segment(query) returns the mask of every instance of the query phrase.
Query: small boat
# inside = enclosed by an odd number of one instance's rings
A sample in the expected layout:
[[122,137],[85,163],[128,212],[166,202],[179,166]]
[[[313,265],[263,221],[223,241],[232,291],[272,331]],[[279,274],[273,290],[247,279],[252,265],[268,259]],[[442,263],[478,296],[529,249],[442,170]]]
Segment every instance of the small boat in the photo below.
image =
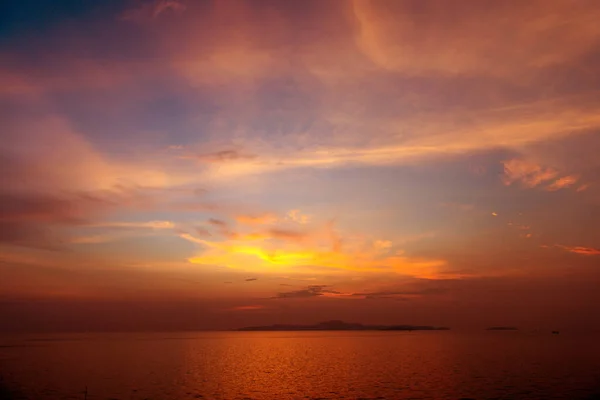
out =
[[553,331],[552,330],[552,334],[557,335],[559,334],[559,331],[555,331],[557,330]]

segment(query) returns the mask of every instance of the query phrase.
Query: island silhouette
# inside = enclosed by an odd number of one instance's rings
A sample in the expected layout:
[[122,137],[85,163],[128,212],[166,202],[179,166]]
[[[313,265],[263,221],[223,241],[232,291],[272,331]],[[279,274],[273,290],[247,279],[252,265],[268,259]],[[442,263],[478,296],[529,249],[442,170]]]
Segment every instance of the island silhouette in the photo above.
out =
[[392,331],[416,331],[425,330],[429,331],[434,330],[448,330],[451,328],[445,327],[426,326],[416,325],[366,325],[359,323],[349,323],[338,320],[330,320],[311,325],[279,324],[264,326],[252,326],[235,329],[237,331],[341,331],[359,331],[363,330]]

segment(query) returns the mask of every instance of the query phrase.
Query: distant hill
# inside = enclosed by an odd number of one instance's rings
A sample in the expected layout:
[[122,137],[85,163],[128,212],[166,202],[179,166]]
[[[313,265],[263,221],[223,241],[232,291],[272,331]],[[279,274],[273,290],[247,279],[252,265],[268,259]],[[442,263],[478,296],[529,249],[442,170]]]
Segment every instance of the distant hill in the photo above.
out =
[[500,331],[515,331],[519,329],[517,327],[505,326],[499,326],[495,327],[490,327],[485,330]]
[[446,327],[421,326],[407,325],[365,325],[358,323],[348,323],[336,320],[317,323],[313,325],[294,325],[278,324],[266,326],[254,326],[235,329],[238,331],[337,331],[341,330],[346,331],[376,330],[381,331],[402,331],[425,330],[450,330]]

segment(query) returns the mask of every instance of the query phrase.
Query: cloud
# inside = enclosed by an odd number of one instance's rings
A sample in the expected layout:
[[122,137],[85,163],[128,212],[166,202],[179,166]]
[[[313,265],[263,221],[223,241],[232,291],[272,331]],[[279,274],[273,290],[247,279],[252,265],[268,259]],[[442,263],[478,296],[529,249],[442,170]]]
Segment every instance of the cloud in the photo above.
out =
[[309,237],[309,235],[305,233],[287,229],[276,228],[272,228],[267,231],[268,236],[275,239],[284,240],[297,241],[301,241]]
[[303,289],[292,291],[276,293],[278,294],[272,298],[279,299],[302,298],[309,298],[316,297],[325,296],[329,294],[339,294],[339,292],[329,289],[331,287],[328,285],[310,285]]
[[249,282],[258,280],[258,278],[248,278],[244,280],[247,282]]
[[[575,4],[567,0],[533,1],[526,4],[514,2],[507,4],[484,5],[475,1],[469,1],[453,7],[443,2],[426,4],[417,8],[413,2],[400,2],[390,1],[372,2],[355,0],[351,3],[358,25],[357,44],[366,56],[376,64],[385,69],[413,74],[481,74],[513,77],[517,70],[527,76],[530,72],[568,62],[581,56],[592,50],[600,33],[600,28],[592,25],[591,17],[600,15],[600,8],[584,3]],[[513,44],[518,42],[523,46],[517,49]]]
[[227,227],[227,223],[225,221],[218,219],[214,218],[210,218],[208,221],[210,224],[215,226],[222,227]]
[[143,185],[154,186],[164,177],[162,173],[124,162],[111,160],[101,154],[81,135],[73,131],[67,122],[60,118],[48,117],[30,121],[25,118],[19,119],[15,116],[7,116],[6,126],[2,134],[4,141],[0,146],[0,161],[3,167],[10,168],[11,173],[5,176],[4,190],[32,190],[48,192],[61,190],[75,192],[106,190],[113,190],[119,185],[126,185],[133,182]]
[[392,247],[392,242],[388,240],[376,240],[373,244],[374,247],[379,250],[386,250]]
[[590,184],[582,184],[584,185],[580,185],[576,190],[577,192],[581,192],[586,190],[592,185]]
[[217,248],[218,246],[214,243],[210,241],[194,237],[194,236],[188,233],[183,232],[178,234],[179,237],[188,241],[192,243],[198,244],[209,248]]
[[559,179],[550,185],[546,187],[546,190],[550,191],[554,191],[569,187],[577,183],[577,182],[579,178],[576,176],[567,176]]
[[528,188],[533,188],[556,177],[558,172],[550,168],[545,168],[537,164],[523,160],[513,159],[512,160],[504,161],[504,172],[503,181],[505,185],[510,185],[517,182]]
[[99,198],[95,198],[88,196],[68,196],[62,197],[31,193],[26,194],[6,193],[0,193],[2,201],[0,203],[0,221],[7,222],[21,222],[25,223],[29,222],[40,223],[50,222],[79,223],[83,222],[89,208],[107,206],[106,202]]
[[405,300],[412,298],[419,297],[427,295],[437,295],[442,294],[447,292],[447,289],[442,287],[434,287],[430,288],[426,288],[418,290],[388,290],[372,292],[361,292],[351,293],[350,296],[355,297],[367,299],[386,298],[397,299],[399,298]]
[[120,19],[126,21],[130,21],[138,23],[142,23],[149,22],[157,18],[162,14],[170,10],[178,14],[186,10],[186,6],[182,0],[154,0],[152,1],[137,1],[141,4],[136,8],[129,9],[125,11],[120,15]]
[[110,234],[101,234],[82,236],[77,236],[70,239],[69,242],[73,244],[93,244],[106,243],[116,241],[121,239],[126,238],[131,236],[131,234],[116,234],[112,233]]
[[[199,174],[222,180],[295,168],[331,168],[352,165],[403,165],[434,157],[493,148],[514,148],[552,138],[565,137],[600,127],[599,108],[587,95],[559,88],[541,99],[532,94],[549,85],[541,77],[553,78],[563,64],[578,61],[563,55],[574,50],[584,58],[585,51],[593,51],[598,30],[587,20],[599,12],[595,6],[568,7],[565,2],[536,3],[526,7],[516,4],[492,10],[466,4],[449,11],[444,4],[432,4],[420,11],[408,4],[349,2],[330,6],[312,16],[311,29],[291,29],[307,23],[292,7],[255,8],[241,2],[223,2],[207,8],[196,2],[160,1],[138,3],[131,15],[143,14],[150,20],[168,10],[188,9],[179,18],[165,21],[165,30],[154,32],[157,44],[148,56],[153,62],[124,62],[121,52],[102,63],[71,56],[73,49],[65,49],[65,65],[52,74],[42,70],[22,72],[17,67],[6,72],[6,80],[48,94],[68,88],[78,92],[97,84],[100,88],[125,87],[137,90],[130,101],[159,99],[162,95],[137,82],[155,82],[161,87],[171,79],[184,82],[185,89],[168,91],[183,109],[211,109],[205,116],[182,121],[186,129],[203,133],[185,138],[185,148],[214,148],[214,142],[224,143],[219,150],[199,154],[207,163],[199,173],[197,163],[181,167],[177,176],[185,170],[197,178]],[[506,74],[516,68],[545,72],[532,74],[513,73],[511,78],[526,80],[516,85],[506,81]],[[81,39],[83,48],[105,47],[100,36]],[[481,29],[497,40],[494,46],[477,38]],[[516,51],[511,43],[516,40],[531,51]],[[116,89],[107,103],[121,99]],[[391,15],[397,14],[407,23],[399,24]],[[514,41],[504,37],[509,25]],[[499,49],[508,55],[497,60]],[[266,19],[279,21],[271,24],[260,23]],[[465,93],[463,104],[456,93]],[[569,14],[569,23],[559,22]],[[455,26],[457,19],[466,25]],[[421,24],[409,22],[415,17]]]
[[0,190],[0,221],[2,232],[0,242],[21,246],[61,249],[70,243],[98,243],[114,240],[112,236],[107,234],[73,235],[74,228],[125,229],[170,229],[174,227],[167,221],[151,221],[146,223],[118,222],[101,222],[107,215],[118,209],[122,211],[134,207],[140,210],[151,207],[153,195],[145,191],[143,187],[163,187],[162,173],[130,162],[113,160],[97,151],[87,139],[72,129],[64,119],[45,115],[40,118],[20,118],[16,115],[6,115],[0,150],[0,168],[9,172],[3,175],[3,184]]
[[211,153],[203,154],[192,156],[183,156],[184,159],[189,158],[198,160],[202,162],[211,163],[220,163],[236,161],[241,160],[250,160],[256,158],[256,155],[245,154],[237,150],[222,150]]
[[[504,174],[502,178],[505,185],[510,185],[514,183],[520,183],[523,187],[532,188],[545,184],[545,190],[550,191],[555,191],[570,187],[578,182],[579,177],[574,175],[559,177],[559,172],[552,168],[548,167],[544,167],[535,163],[518,159],[512,159],[504,162]],[[552,184],[548,182],[553,181]]]
[[310,220],[310,216],[302,214],[300,210],[294,209],[295,210],[290,210],[287,214],[286,218],[292,221],[296,222],[300,224],[307,224]]
[[[378,166],[422,164],[432,159],[498,148],[516,149],[546,140],[559,138],[600,128],[600,105],[592,114],[565,101],[563,105],[569,112],[557,110],[547,116],[548,105],[537,104],[522,106],[523,110],[472,111],[471,115],[457,116],[456,120],[476,118],[476,126],[461,124],[455,121],[446,121],[447,115],[433,115],[429,118],[407,116],[401,120],[383,120],[372,116],[360,121],[342,111],[344,121],[334,125],[340,131],[350,130],[346,125],[361,124],[365,130],[382,131],[382,139],[365,145],[363,136],[349,134],[344,140],[332,139],[325,145],[319,143],[317,132],[307,132],[308,144],[300,148],[290,146],[282,148],[269,146],[260,139],[254,144],[250,139],[247,144],[258,157],[251,160],[234,160],[207,171],[211,179],[226,180],[242,176],[267,174],[292,169],[318,168],[323,169],[348,167],[354,165],[365,165]],[[529,170],[528,164],[508,165],[514,168],[526,168],[515,172],[522,175],[522,184],[527,187],[534,187],[556,176],[556,171],[548,167],[541,171]],[[398,139],[396,132],[422,132],[419,136]],[[513,172],[508,171],[506,180],[507,184],[514,182],[518,176],[512,176]],[[480,135],[481,130],[487,132],[486,136]]]
[[233,307],[227,310],[236,311],[250,311],[264,309],[265,307],[261,305],[246,305],[242,306],[239,306]]
[[208,237],[212,236],[208,230],[204,228],[200,227],[196,227],[195,230],[196,234],[202,237]]
[[66,240],[63,233],[59,228],[78,226],[85,224],[91,218],[98,217],[113,207],[109,202],[102,198],[95,197],[85,194],[56,196],[39,193],[0,193],[0,242],[22,246],[46,248],[53,248],[62,247]]
[[266,225],[274,223],[277,221],[277,215],[270,213],[263,213],[265,214],[243,215],[239,215],[234,218],[240,223],[250,225]]
[[450,209],[452,209],[459,210],[464,212],[471,211],[475,208],[474,204],[454,203],[443,203],[439,205],[441,206]]
[[589,256],[600,255],[600,249],[593,248],[580,246],[574,246],[554,245],[557,247],[569,252],[582,255]]
[[102,222],[82,225],[83,228],[99,230],[105,231],[102,233],[96,233],[88,235],[76,236],[70,239],[70,243],[79,244],[92,244],[112,242],[126,238],[133,237],[149,236],[158,231],[176,231],[176,226],[174,222],[157,220],[158,221],[138,222]]
[[105,228],[112,228],[135,229],[140,229],[167,230],[174,229],[176,225],[172,221],[160,220],[154,220],[156,221],[140,222],[106,222],[96,223],[88,226],[94,227]]
[[394,272],[398,274],[435,278],[437,273],[446,263],[443,259],[431,258],[410,257],[400,252],[393,254],[382,254],[376,249],[366,243],[357,243],[344,249],[338,236],[330,237],[324,232],[323,236],[319,236],[305,240],[288,240],[283,243],[260,242],[259,244],[242,240],[237,236],[232,240],[221,242],[210,242],[187,235],[180,237],[202,245],[204,249],[201,254],[189,259],[190,263],[204,265],[222,265],[231,268],[263,273],[275,272],[302,273],[308,271],[333,273],[337,271],[341,273],[350,271],[368,273]]
[[[262,241],[275,240],[293,242],[299,242],[310,239],[313,235],[311,232],[298,231],[293,229],[282,227],[272,227],[256,231],[248,231],[244,229],[235,230],[229,227],[229,224],[222,219],[211,218],[207,221],[212,225],[217,227],[222,235],[231,240],[240,242],[247,241]],[[249,221],[242,216],[240,224],[245,225],[263,225],[268,221],[267,217],[257,219],[253,216]],[[209,232],[200,231],[200,236],[211,236],[206,234]],[[238,222],[239,216],[235,218]]]
[[[86,19],[55,23],[60,29],[46,28],[3,42],[0,54],[1,140],[2,196],[8,196],[0,238],[5,243],[56,248],[66,243],[98,243],[113,240],[127,230],[163,234],[175,225],[181,238],[199,246],[189,253],[189,243],[154,242],[126,250],[141,258],[163,252],[195,263],[188,270],[239,269],[241,276],[316,276],[320,279],[417,276],[439,279],[453,263],[447,253],[465,253],[463,263],[482,273],[490,259],[504,261],[498,238],[475,223],[479,213],[443,213],[428,208],[431,202],[451,204],[461,211],[479,210],[505,220],[528,199],[546,196],[551,207],[546,232],[537,220],[535,238],[561,231],[551,243],[581,243],[562,228],[572,209],[584,209],[597,192],[591,188],[573,200],[564,196],[487,186],[499,165],[486,155],[449,181],[418,179],[421,167],[441,159],[490,150],[503,154],[505,184],[547,190],[584,190],[594,181],[600,111],[597,93],[599,6],[592,1],[535,0],[482,6],[479,2],[349,1],[297,6],[288,1],[266,6],[240,1],[162,1],[138,1],[120,17],[140,24]],[[525,269],[539,262],[533,249],[522,247],[513,252],[530,260],[512,263]],[[442,232],[429,244],[401,239],[426,231]],[[546,144],[564,148],[564,158],[578,162],[559,162]],[[339,225],[317,226],[317,220],[340,214]],[[190,198],[190,191],[199,186],[211,189],[200,198]],[[378,287],[353,293],[386,296]],[[227,199],[240,199],[244,207],[226,204]],[[592,254],[595,249],[572,247],[582,254]],[[110,231],[78,232],[93,226]],[[150,187],[162,191],[145,196]],[[482,238],[476,247],[470,235]],[[193,229],[212,215],[214,220]],[[254,214],[248,210],[278,210]],[[487,253],[478,260],[473,252]]]

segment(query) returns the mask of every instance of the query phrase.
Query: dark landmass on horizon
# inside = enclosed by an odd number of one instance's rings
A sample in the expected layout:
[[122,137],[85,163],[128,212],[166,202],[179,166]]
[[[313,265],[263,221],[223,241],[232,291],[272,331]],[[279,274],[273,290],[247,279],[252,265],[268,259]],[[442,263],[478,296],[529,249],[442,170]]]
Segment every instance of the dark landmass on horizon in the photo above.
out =
[[367,330],[388,331],[438,330],[448,330],[451,328],[445,327],[424,326],[412,325],[365,325],[358,323],[349,323],[333,320],[335,321],[326,321],[311,325],[278,324],[265,326],[253,326],[234,329],[237,331],[321,331],[332,330],[355,331]]
[[494,327],[490,327],[485,330],[500,331],[515,331],[519,329],[517,327],[505,326],[498,326]]

